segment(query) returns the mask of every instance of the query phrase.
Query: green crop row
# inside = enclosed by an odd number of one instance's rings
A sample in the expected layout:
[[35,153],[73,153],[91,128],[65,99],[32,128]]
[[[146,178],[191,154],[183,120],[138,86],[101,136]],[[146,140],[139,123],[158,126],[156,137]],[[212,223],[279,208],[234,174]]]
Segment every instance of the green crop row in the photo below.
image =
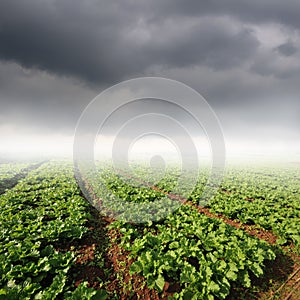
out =
[[27,163],[15,163],[11,164],[7,163],[8,164],[0,164],[0,182],[3,180],[8,180],[12,178],[22,171],[22,170],[26,168],[31,164]]
[[79,189],[73,177],[71,164],[58,163],[48,163],[43,165],[38,169],[29,173],[27,177],[19,182],[13,189],[9,190],[0,197],[1,210],[0,217],[0,299],[55,299],[60,296],[66,299],[90,299],[96,296],[106,298],[102,290],[89,289],[84,282],[75,289],[71,279],[70,269],[74,265],[75,255],[73,251],[61,250],[66,244],[83,237],[87,231],[86,222],[90,216],[87,210],[88,204],[80,195]]
[[133,185],[125,181],[119,176],[110,170],[106,169],[105,171],[90,174],[86,173],[88,176],[84,179],[87,184],[87,190],[91,189],[92,193],[89,194],[95,194],[90,200],[96,208],[101,209],[103,213],[115,218],[137,222],[143,221],[144,222],[148,221],[159,220],[172,212],[172,211],[180,206],[180,204],[170,199],[163,193],[152,189],[137,182]]

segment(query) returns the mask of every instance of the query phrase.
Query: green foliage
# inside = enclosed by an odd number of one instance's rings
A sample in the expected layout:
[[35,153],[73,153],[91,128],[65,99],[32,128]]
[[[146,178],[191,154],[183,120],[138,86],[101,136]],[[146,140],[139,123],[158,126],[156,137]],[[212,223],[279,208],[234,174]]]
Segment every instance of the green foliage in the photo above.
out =
[[[248,169],[241,169],[235,168],[227,172],[219,192],[214,199],[209,202],[209,205],[214,212],[223,214],[232,219],[237,219],[246,224],[255,225],[271,231],[280,238],[276,241],[280,245],[287,245],[293,243],[295,246],[295,251],[300,251],[300,170],[297,168],[269,168],[264,169],[258,168]],[[196,202],[197,195],[193,194],[193,198]]]
[[[135,166],[134,171],[138,178],[117,174],[111,168],[104,168],[99,172],[88,174],[91,186],[103,202],[104,208],[112,210],[121,216],[139,219],[143,213],[148,223],[136,225],[123,223],[122,218],[110,225],[120,233],[115,239],[123,249],[130,251],[133,262],[130,268],[130,273],[143,275],[149,288],[155,288],[160,294],[166,287],[166,282],[180,286],[180,291],[174,294],[173,299],[225,299],[230,292],[232,285],[248,288],[251,284],[251,277],[263,277],[265,261],[276,259],[272,246],[247,234],[243,231],[201,214],[191,207],[183,206],[161,221],[161,216],[174,209],[174,201],[167,199],[164,191],[169,191],[183,197],[187,191],[178,189],[179,168],[168,169],[165,175],[156,182],[157,177],[144,168]],[[12,189],[0,196],[0,299],[93,299],[106,300],[109,296],[103,289],[97,290],[88,287],[86,282],[81,283],[76,289],[70,285],[71,280],[70,271],[75,259],[73,252],[64,250],[60,246],[82,238],[87,231],[86,222],[90,217],[87,211],[88,204],[80,195],[79,189],[73,177],[71,164],[49,163],[32,172]],[[207,205],[211,210],[242,222],[271,230],[279,237],[276,243],[283,245],[294,243],[299,250],[300,238],[300,170],[275,170],[240,169],[229,169],[217,194]],[[198,183],[188,199],[198,204],[208,177],[205,171],[199,174]],[[146,209],[140,211],[136,205],[131,211],[130,205],[144,203]],[[144,181],[154,184],[162,190],[155,191],[148,185],[144,185]],[[164,205],[154,204],[159,199],[164,199]],[[185,173],[183,177],[189,181],[189,174]],[[154,213],[157,218],[156,222],[152,220]],[[110,200],[118,198],[119,202]]]
[[99,289],[101,290],[96,290],[92,288],[88,288],[87,286],[87,282],[83,282],[72,292],[68,291],[70,292],[65,293],[64,298],[64,299],[69,300],[83,300],[81,299],[90,300],[104,300],[108,299],[108,295],[105,290]]
[[65,243],[82,237],[87,231],[85,224],[90,215],[86,212],[87,204],[85,200],[79,196],[79,190],[72,174],[71,164],[63,164],[49,163],[32,172],[12,189],[0,196],[0,203],[1,207],[0,218],[0,299],[54,299],[63,294],[69,289],[67,282],[69,277],[68,273],[74,261],[74,253],[57,249]]
[[[212,299],[216,297],[224,300],[229,293],[232,282],[236,282],[245,287],[249,287],[251,283],[249,275],[251,273],[258,277],[262,276],[265,260],[275,260],[275,254],[267,243],[250,236],[241,230],[236,229],[223,223],[219,220],[215,220],[199,214],[196,210],[183,205],[177,212],[167,218],[163,224],[157,224],[155,233],[150,232],[142,236],[138,236],[136,227],[122,227],[124,247],[131,252],[132,257],[136,259],[130,268],[131,274],[139,273],[147,279],[148,286],[162,291],[166,279],[179,283],[182,288],[179,299],[184,299],[190,295],[197,295],[198,299]],[[128,244],[128,236],[132,237]]]

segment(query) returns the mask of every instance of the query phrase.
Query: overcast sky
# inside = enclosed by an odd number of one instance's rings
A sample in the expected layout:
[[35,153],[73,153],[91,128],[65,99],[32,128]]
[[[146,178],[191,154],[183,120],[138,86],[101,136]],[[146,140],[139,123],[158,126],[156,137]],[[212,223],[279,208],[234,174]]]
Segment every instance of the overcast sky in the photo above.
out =
[[175,0],[106,1],[88,0],[30,0],[24,1],[0,0],[0,136],[4,142],[7,138],[35,135],[72,135],[77,121],[83,109],[102,90],[123,80],[143,76],[160,76],[178,80],[192,87],[205,97],[220,119],[226,140],[237,142],[277,144],[283,147],[294,147],[300,141],[300,0],[254,0],[245,2],[238,0],[207,1]]

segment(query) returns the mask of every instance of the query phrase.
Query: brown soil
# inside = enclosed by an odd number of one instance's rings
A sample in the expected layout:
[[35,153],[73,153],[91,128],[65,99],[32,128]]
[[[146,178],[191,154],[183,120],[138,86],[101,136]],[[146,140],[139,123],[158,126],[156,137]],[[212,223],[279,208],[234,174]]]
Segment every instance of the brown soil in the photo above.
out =
[[[114,271],[117,274],[119,274],[116,284],[118,288],[118,294],[121,300],[132,299],[141,299],[149,300],[151,299],[156,300],[163,299],[158,296],[156,291],[148,288],[145,282],[145,278],[141,276],[137,275],[130,275],[130,267],[134,260],[128,258],[130,253],[119,247],[117,243],[112,242],[111,246],[109,250],[108,258],[112,262]],[[113,242],[119,233],[115,230],[111,230],[108,234]]]
[[88,286],[96,289],[100,289],[102,284],[106,282],[110,279],[111,274],[106,274],[105,270],[111,269],[111,264],[104,255],[104,267],[97,258],[97,254],[103,254],[104,248],[108,246],[108,241],[105,230],[105,223],[99,216],[99,212],[90,206],[90,213],[92,217],[87,225],[88,231],[82,239],[68,243],[58,250],[61,251],[74,251],[76,258],[75,263],[70,272],[73,276],[74,284],[76,288],[81,282],[88,281]]
[[198,210],[199,212],[204,214],[210,217],[211,218],[215,218],[220,219],[225,223],[236,228],[241,229],[245,231],[252,236],[254,236],[262,240],[264,240],[271,244],[275,244],[278,237],[271,232],[266,230],[262,228],[257,228],[257,226],[250,225],[244,224],[238,221],[234,220],[232,220],[221,214],[217,214],[219,215],[213,213],[207,208],[202,207],[195,205],[187,200],[187,204],[192,206]]
[[[172,295],[173,293],[169,292],[160,297],[156,291],[147,287],[145,277],[137,275],[131,275],[129,271],[133,260],[128,258],[130,253],[119,247],[117,241],[121,234],[115,229],[107,230],[107,226],[115,220],[106,216],[101,216],[97,210],[91,207],[93,217],[93,221],[89,229],[91,233],[96,232],[96,234],[91,234],[86,237],[76,251],[77,257],[74,271],[76,275],[75,280],[75,286],[77,286],[83,281],[88,281],[88,286],[97,289],[101,286],[99,285],[104,282],[104,289],[112,294],[117,294],[121,300],[134,299],[156,300],[163,299],[167,299],[166,295]],[[97,266],[97,262],[94,266],[89,265],[94,261],[96,249],[103,249],[104,245],[107,246],[104,257],[105,263],[104,268]],[[109,276],[105,275],[104,269],[111,269]],[[93,193],[93,189],[86,184],[89,192]],[[101,198],[98,203],[101,205]],[[98,197],[94,193],[93,197]]]
[[[194,204],[190,201],[181,197],[178,195],[164,191],[156,186],[150,184],[139,179],[133,178],[136,180],[151,188],[156,191],[163,193],[169,197],[170,199],[179,201],[185,205],[189,205],[197,209],[199,213],[205,214],[207,216],[211,218],[217,219],[221,219],[225,223],[231,226],[245,230],[249,234],[258,238],[266,241],[271,244],[276,244],[277,236],[271,232],[266,230],[262,228],[258,228],[248,224],[244,224],[238,221],[232,220],[221,214],[215,214],[209,210],[211,209],[200,206]],[[254,199],[247,198],[246,201],[254,201]],[[224,190],[225,193],[230,193],[230,191]],[[129,176],[127,173],[126,176]]]
[[[85,238],[80,240],[77,245],[69,246],[69,249],[63,249],[74,251],[76,255],[75,265],[70,272],[74,275],[74,286],[77,287],[81,282],[88,281],[88,286],[96,289],[103,288],[112,295],[117,294],[122,299],[136,299],[131,297],[133,297],[136,291],[132,294],[130,290],[126,290],[126,284],[130,284],[131,277],[122,270],[122,261],[129,271],[129,267],[132,262],[127,258],[128,253],[122,252],[117,245],[113,243],[114,237],[112,231],[108,231],[106,228],[113,220],[109,218],[100,216],[99,212],[91,208],[93,212],[93,223],[89,230],[89,232]],[[98,251],[104,259],[104,265],[95,259]],[[143,292],[143,289],[136,285],[139,293]],[[103,249],[105,246],[105,251],[103,254]],[[144,282],[142,279],[140,285]]]

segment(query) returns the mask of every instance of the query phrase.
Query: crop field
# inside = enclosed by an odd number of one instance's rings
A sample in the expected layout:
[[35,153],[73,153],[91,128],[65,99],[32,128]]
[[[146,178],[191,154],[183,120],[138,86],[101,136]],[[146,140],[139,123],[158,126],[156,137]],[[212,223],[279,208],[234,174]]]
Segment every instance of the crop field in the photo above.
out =
[[[180,169],[170,166],[163,175],[142,165],[134,165],[130,174],[124,170],[117,170],[100,163],[95,170],[82,176],[79,182],[72,162],[55,160],[31,163],[10,163],[0,164],[0,299],[209,299],[269,299],[300,300],[300,170],[298,165],[240,166],[228,166],[221,184],[217,189],[215,196],[208,202],[203,201],[202,192],[208,183],[208,169],[201,170],[198,180],[191,193],[187,192],[191,175],[187,172],[182,176],[187,185],[178,185]],[[125,222],[128,218],[134,221],[142,217],[145,222]],[[161,205],[155,202],[162,198]],[[86,200],[87,192],[92,196]],[[145,209],[138,209],[142,203]]]

